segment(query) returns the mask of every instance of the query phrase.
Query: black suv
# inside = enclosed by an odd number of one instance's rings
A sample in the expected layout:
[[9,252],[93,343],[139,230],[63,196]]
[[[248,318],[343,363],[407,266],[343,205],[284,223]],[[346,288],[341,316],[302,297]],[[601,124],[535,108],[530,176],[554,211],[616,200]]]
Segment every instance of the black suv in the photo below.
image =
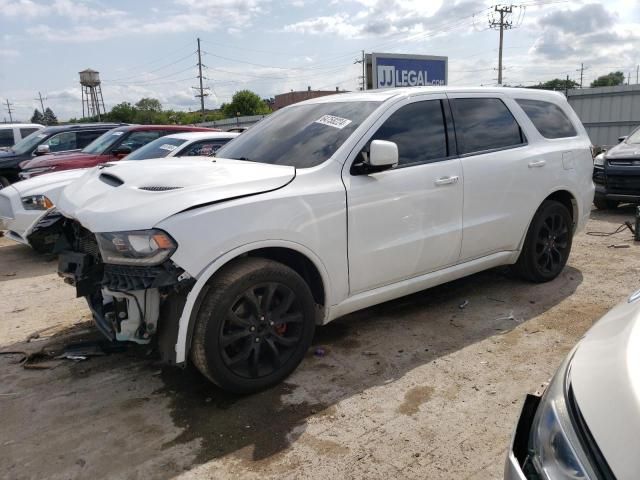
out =
[[637,127],[628,137],[619,137],[620,143],[602,154],[598,155],[594,161],[594,168],[593,179],[595,186],[594,204],[600,209],[616,208],[619,203],[640,203],[640,127]]
[[18,180],[19,164],[25,160],[29,160],[38,155],[56,152],[81,149],[106,132],[124,124],[108,123],[95,123],[91,124],[80,124],[52,126],[37,131],[27,136],[7,151],[0,152],[0,188]]

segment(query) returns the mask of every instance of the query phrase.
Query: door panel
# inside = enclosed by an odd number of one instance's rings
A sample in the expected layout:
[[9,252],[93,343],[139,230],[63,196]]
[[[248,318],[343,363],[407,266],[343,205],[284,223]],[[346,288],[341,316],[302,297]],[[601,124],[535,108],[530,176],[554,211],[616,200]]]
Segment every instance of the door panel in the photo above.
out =
[[[348,237],[350,292],[353,294],[427,273],[456,263],[459,257],[462,235],[462,205],[463,183],[461,162],[456,158],[447,158],[449,151],[440,100],[407,101],[388,114],[368,140],[381,139],[397,142],[401,164],[394,169],[367,175],[352,175],[345,169],[344,179],[347,190],[348,218]],[[416,104],[423,103],[424,108]]]

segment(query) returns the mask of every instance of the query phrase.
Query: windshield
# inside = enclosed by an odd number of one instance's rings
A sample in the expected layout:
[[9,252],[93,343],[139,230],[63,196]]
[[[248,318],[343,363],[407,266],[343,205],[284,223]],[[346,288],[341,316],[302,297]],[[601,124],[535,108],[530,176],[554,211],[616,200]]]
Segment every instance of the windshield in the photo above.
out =
[[115,143],[120,139],[122,135],[126,133],[125,131],[121,130],[113,129],[115,130],[110,130],[105,133],[97,138],[82,150],[83,153],[96,154],[101,154]]
[[354,131],[381,103],[374,101],[360,101],[342,102],[336,102],[299,105],[289,107],[271,115],[216,152],[217,157],[291,166],[298,168],[309,168],[320,164],[329,159]]
[[17,154],[21,155],[26,154],[30,152],[39,144],[49,137],[49,134],[45,133],[41,131],[36,131],[24,138],[12,147],[11,150]]
[[639,128],[635,130],[627,137],[628,138],[624,141],[629,144],[640,144],[640,128]]
[[155,140],[142,147],[125,157],[124,160],[144,160],[154,158],[163,158],[167,156],[179,146],[185,143],[187,140],[183,139],[162,137]]

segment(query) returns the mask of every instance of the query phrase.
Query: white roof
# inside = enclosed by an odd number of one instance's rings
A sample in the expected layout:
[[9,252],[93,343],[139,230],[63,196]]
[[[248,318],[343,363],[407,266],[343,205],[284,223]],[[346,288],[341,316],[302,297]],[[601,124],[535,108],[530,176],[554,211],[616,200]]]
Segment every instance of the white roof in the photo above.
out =
[[1,125],[0,123],[0,128],[4,129],[5,128],[40,128],[38,129],[44,128],[44,126],[39,124],[29,123],[2,123]]
[[229,139],[234,138],[239,135],[239,133],[233,132],[182,132],[164,136],[163,138],[172,138],[186,140],[190,141],[194,140],[225,139]]
[[391,98],[403,96],[408,97],[421,94],[430,93],[442,93],[455,94],[464,93],[497,94],[520,98],[543,98],[552,101],[556,101],[560,98],[565,98],[561,93],[544,90],[535,89],[504,87],[462,87],[440,86],[419,86],[417,87],[405,87],[382,89],[375,89],[363,92],[348,92],[314,98],[297,104],[329,103],[338,101],[342,102],[361,101],[378,101],[382,102]]

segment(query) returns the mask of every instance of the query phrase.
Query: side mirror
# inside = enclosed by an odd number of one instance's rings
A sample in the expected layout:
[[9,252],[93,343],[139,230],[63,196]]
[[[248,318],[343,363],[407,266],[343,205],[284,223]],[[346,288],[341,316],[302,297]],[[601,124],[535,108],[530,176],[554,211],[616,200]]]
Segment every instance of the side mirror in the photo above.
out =
[[42,144],[37,146],[36,151],[34,152],[36,156],[38,156],[45,155],[50,153],[50,149],[49,145],[45,144]]
[[370,149],[368,163],[369,167],[374,171],[381,171],[395,167],[398,163],[399,157],[397,144],[393,142],[381,140],[373,140],[370,145]]
[[131,147],[123,145],[114,149],[111,153],[115,156],[120,159],[131,153],[132,151]]
[[622,136],[618,137],[618,143],[624,142],[627,138],[627,136]]

